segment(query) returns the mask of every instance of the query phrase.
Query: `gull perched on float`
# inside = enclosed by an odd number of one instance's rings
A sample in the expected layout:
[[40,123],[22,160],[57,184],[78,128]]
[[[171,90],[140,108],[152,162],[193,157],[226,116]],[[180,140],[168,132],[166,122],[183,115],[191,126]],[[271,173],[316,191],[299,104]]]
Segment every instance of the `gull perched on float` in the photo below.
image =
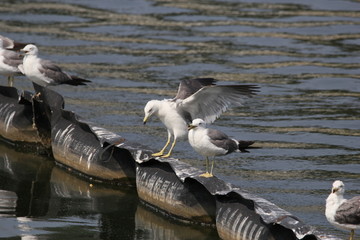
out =
[[[188,139],[190,144],[193,148],[198,153],[206,158],[206,173],[199,175],[205,177],[213,177],[213,169],[216,156],[221,156],[229,154],[233,152],[246,152],[245,148],[247,148],[255,142],[251,141],[240,141],[229,137],[224,133],[220,131],[215,129],[207,128],[204,120],[197,118],[199,119],[194,119],[188,128]],[[210,173],[209,171],[209,157],[213,157]]]
[[[215,85],[216,80],[212,78],[198,78],[190,80],[182,80],[180,83],[177,94],[174,99],[152,100],[147,103],[144,109],[145,116],[143,120],[144,124],[147,122],[150,117],[154,115],[157,116],[166,127],[168,136],[165,146],[158,152],[151,155],[154,156],[169,157],[171,154],[176,144],[177,140],[182,139],[186,139],[188,135],[188,126],[192,121],[194,119],[199,118],[203,119],[206,123],[213,123],[224,111],[233,106],[241,106],[246,97],[252,97],[257,91],[258,87],[255,85]],[[172,144],[167,154],[164,152],[170,143],[172,138],[173,138]]]
[[23,61],[23,57],[17,52],[10,50],[9,50],[4,46],[8,46],[8,44],[4,45],[5,41],[4,42],[3,36],[0,35],[0,74],[3,75],[7,76],[8,84],[9,86],[13,86],[13,80],[15,75],[22,75],[22,74],[18,67],[22,62]]
[[23,63],[19,67],[23,74],[36,84],[43,86],[66,84],[75,86],[80,85],[86,85],[86,83],[91,81],[74,76],[62,71],[62,69],[51,61],[42,59],[38,57],[38,47],[32,44],[29,44],[19,51],[26,53],[23,59]]
[[326,207],[325,214],[327,219],[330,223],[336,227],[343,229],[349,230],[351,231],[349,240],[354,240],[355,229],[360,229],[360,195],[347,200],[343,197],[345,190],[344,184],[341,180],[337,180],[333,182],[332,189],[330,194],[326,200]]

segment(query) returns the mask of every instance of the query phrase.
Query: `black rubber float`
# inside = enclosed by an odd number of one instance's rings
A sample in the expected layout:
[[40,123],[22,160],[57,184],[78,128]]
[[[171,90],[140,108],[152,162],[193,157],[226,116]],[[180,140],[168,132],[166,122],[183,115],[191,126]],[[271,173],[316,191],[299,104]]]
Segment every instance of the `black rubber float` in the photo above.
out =
[[[105,129],[97,127],[90,123],[86,122],[73,112],[62,109],[64,105],[63,99],[59,94],[49,89],[34,84],[36,92],[40,93],[39,97],[34,98],[35,112],[39,108],[40,114],[36,113],[35,116],[41,115],[44,119],[48,119],[42,121],[36,120],[35,124],[44,123],[43,127],[38,127],[39,131],[44,132],[47,128],[50,139],[53,156],[58,163],[71,168],[94,179],[105,181],[116,184],[126,182],[131,182],[135,185],[135,162],[129,152],[125,149],[120,147],[125,140],[120,136]],[[40,135],[44,136],[47,134],[43,133]]]
[[202,172],[198,169],[191,166],[176,159],[171,158],[166,160],[158,158],[147,161],[139,164],[137,168],[136,183],[139,198],[154,208],[158,208],[170,215],[178,219],[192,223],[199,224],[215,224],[217,230],[219,235],[222,239],[238,239],[245,240],[249,239],[268,240],[273,239],[282,240],[305,239],[318,239],[314,229],[302,222],[296,217],[266,200],[242,190],[238,187],[231,184],[227,183],[216,177],[208,178],[198,177]]
[[209,178],[199,177],[200,170],[176,159],[152,159],[150,151],[140,147],[137,143],[130,143],[117,134],[96,126],[84,120],[73,112],[64,110],[64,101],[61,95],[49,89],[34,84],[36,92],[41,94],[33,97],[26,93],[19,94],[16,89],[7,87],[0,87],[0,135],[9,142],[22,142],[25,147],[27,143],[43,144],[43,149],[51,146],[52,154],[56,163],[91,179],[113,184],[126,182],[135,186],[140,200],[147,206],[162,212],[171,217],[184,222],[214,226],[222,239],[258,240],[327,239],[336,239],[317,232],[290,213],[265,200],[215,177]]
[[137,167],[136,176],[136,185],[139,198],[147,204],[156,208],[158,208],[182,221],[194,223],[215,224],[215,197],[210,194],[200,183],[190,178],[183,182],[178,177],[173,170],[172,166],[166,162],[160,162],[151,158],[151,160],[143,163]]
[[46,149],[42,142],[37,130],[33,126],[33,106],[30,92],[25,92],[19,93],[16,88],[10,87],[0,86],[0,136],[3,140],[19,149],[26,151],[35,151],[43,153]]

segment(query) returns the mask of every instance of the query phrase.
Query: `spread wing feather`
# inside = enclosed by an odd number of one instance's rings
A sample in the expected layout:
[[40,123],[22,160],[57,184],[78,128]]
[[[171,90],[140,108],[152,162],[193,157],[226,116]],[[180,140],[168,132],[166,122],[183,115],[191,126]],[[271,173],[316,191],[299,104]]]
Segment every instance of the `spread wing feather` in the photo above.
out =
[[203,87],[205,86],[214,85],[217,80],[216,80],[213,78],[197,78],[195,79],[191,79],[183,80],[180,82],[177,94],[174,100],[181,99],[185,99],[193,94]]
[[183,100],[179,105],[182,111],[190,113],[192,119],[199,118],[203,119],[207,123],[211,123],[217,119],[220,115],[230,107],[235,106],[241,106],[246,97],[250,97],[256,93],[258,87],[255,85],[213,85],[209,86],[205,86],[189,97]]

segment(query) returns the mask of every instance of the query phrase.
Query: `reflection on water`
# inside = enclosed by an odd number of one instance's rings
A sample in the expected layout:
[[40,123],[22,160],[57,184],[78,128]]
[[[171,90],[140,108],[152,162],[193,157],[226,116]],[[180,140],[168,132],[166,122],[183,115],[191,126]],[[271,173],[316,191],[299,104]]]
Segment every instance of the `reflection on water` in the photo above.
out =
[[[202,76],[218,78],[221,84],[251,83],[261,85],[261,91],[258,96],[248,101],[243,108],[233,109],[216,121],[214,127],[240,139],[256,140],[257,148],[248,153],[229,155],[216,162],[216,172],[220,178],[230,181],[279,205],[320,230],[345,238],[348,234],[331,227],[324,217],[324,204],[333,180],[340,178],[346,183],[348,197],[354,196],[360,188],[360,102],[359,66],[360,52],[360,3],[356,1],[338,0],[268,1],[264,0],[224,1],[175,1],[137,0],[120,3],[114,0],[95,1],[85,0],[66,0],[32,1],[3,0],[0,9],[0,33],[20,41],[37,43],[41,56],[57,62],[66,70],[93,81],[91,85],[84,87],[58,86],[53,88],[65,97],[66,109],[73,110],[84,118],[119,134],[129,140],[141,143],[153,149],[160,149],[165,142],[166,132],[159,120],[142,127],[143,106],[149,100],[175,96],[179,79]],[[16,153],[11,149],[2,146],[0,161],[0,237],[27,236],[46,236],[46,238],[151,239],[165,237],[184,239],[183,233],[190,232],[201,238],[218,238],[213,230],[179,225],[159,216],[148,219],[153,213],[139,205],[134,189],[116,189],[96,185],[90,187],[88,182],[77,178],[59,168],[50,160],[28,154]],[[173,156],[202,169],[205,162],[184,142],[177,145]],[[14,83],[19,89],[32,89],[31,84],[23,77]]]
[[211,236],[217,236],[213,229],[209,229],[197,226],[194,227],[170,222],[162,216],[153,212],[139,204],[135,189],[126,187],[114,188],[96,183],[90,183],[54,165],[54,162],[49,159],[39,157],[35,157],[31,154],[25,154],[19,153],[3,145],[0,145],[1,155],[0,159],[2,180],[0,186],[0,214],[2,218],[0,238],[19,236],[33,236],[40,235],[46,239],[66,238],[77,239],[92,237],[103,239],[182,239],[197,235],[201,240]]
[[139,204],[135,191],[127,187],[113,188],[96,183],[91,183],[72,174],[54,165],[52,159],[17,152],[1,143],[0,148],[0,172],[1,178],[0,189],[0,213],[2,224],[0,237],[3,238],[21,235],[25,238],[37,239],[37,235],[46,239],[69,238],[84,239],[89,237],[103,239],[218,239],[217,235],[214,229],[207,227],[186,225],[158,214]]
[[185,239],[218,239],[218,237],[215,229],[207,227],[199,226],[194,226],[190,227],[189,225],[179,223],[174,220],[170,220],[162,216],[158,215],[144,207],[143,205],[139,205],[137,209],[135,217],[136,221],[136,239],[163,239],[161,240],[172,239],[176,240]]

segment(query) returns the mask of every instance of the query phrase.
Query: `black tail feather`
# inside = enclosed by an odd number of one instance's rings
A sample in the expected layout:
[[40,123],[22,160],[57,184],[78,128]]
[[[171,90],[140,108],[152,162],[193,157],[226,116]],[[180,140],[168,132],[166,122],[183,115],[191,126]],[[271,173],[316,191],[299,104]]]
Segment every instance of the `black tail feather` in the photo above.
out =
[[85,83],[92,82],[89,80],[83,79],[79,77],[75,76],[71,76],[71,80],[64,82],[65,84],[77,86],[80,85],[88,85]]
[[14,42],[14,44],[13,48],[10,49],[12,50],[19,51],[21,49],[25,47],[28,43],[26,43]]
[[238,143],[239,141],[238,147],[241,152],[249,152],[245,149],[249,148],[250,145],[254,144],[254,141],[245,141],[239,140]]

